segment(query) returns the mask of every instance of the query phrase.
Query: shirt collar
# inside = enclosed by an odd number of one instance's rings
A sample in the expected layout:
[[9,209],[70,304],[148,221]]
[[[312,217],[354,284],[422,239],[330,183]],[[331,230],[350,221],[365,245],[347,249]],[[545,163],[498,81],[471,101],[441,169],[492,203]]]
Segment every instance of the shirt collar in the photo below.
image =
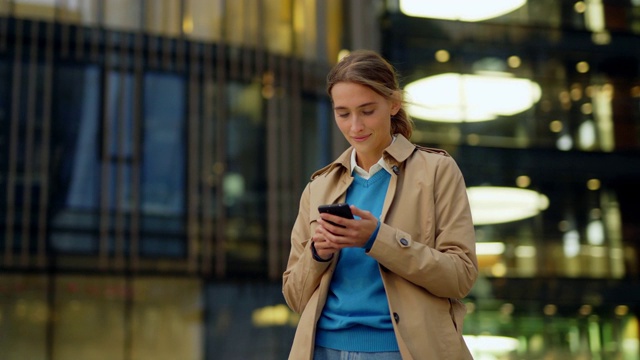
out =
[[[372,176],[382,169],[386,170],[389,174],[393,174],[393,171],[384,159],[381,157],[376,164],[372,165],[368,172],[361,167],[357,165],[356,158],[356,152],[354,148],[351,153],[351,165],[352,173],[354,172],[358,175],[366,179],[370,178]],[[396,139],[396,135],[392,135],[392,145]]]

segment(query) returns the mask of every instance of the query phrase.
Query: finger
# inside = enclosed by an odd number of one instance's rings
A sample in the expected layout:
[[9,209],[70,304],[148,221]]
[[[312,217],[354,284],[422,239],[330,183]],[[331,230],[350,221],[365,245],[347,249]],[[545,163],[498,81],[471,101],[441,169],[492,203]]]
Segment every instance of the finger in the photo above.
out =
[[322,219],[326,222],[328,222],[332,223],[337,226],[346,226],[346,225],[349,221],[353,221],[351,219],[347,219],[343,217],[337,215],[326,213],[322,213],[320,216],[321,220]]
[[351,210],[354,215],[359,217],[364,220],[372,220],[376,217],[372,215],[370,211],[362,210],[353,205],[351,205]]
[[343,235],[347,224],[346,223],[348,220],[337,216],[329,215],[334,217],[335,222],[330,219],[319,219],[318,222],[321,226],[318,226],[332,234],[336,234]]

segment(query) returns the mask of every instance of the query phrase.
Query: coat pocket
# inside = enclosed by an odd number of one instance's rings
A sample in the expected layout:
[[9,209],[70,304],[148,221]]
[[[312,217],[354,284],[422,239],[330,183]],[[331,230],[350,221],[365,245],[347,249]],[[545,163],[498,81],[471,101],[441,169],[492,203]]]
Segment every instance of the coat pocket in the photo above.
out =
[[449,299],[450,305],[450,314],[455,327],[458,334],[462,337],[464,318],[466,315],[466,307],[464,303],[458,299]]

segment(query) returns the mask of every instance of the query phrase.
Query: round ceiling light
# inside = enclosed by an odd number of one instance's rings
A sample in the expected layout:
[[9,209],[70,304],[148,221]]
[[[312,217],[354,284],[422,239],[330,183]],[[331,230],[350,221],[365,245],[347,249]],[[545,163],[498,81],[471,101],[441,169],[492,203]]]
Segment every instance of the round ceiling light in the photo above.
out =
[[408,102],[407,109],[411,116],[424,120],[447,122],[475,122],[493,120],[500,116],[511,116],[531,108],[541,97],[541,90],[538,84],[528,79],[512,77],[509,73],[495,72],[475,75],[451,73],[440,74],[417,80],[404,86]]
[[446,1],[428,0],[400,0],[400,8],[401,12],[409,16],[450,20],[457,20],[471,22],[477,22],[504,15],[513,11],[523,6],[527,0],[491,0],[487,1],[469,0],[450,0]]
[[532,190],[507,187],[479,186],[477,187],[468,187],[467,192],[472,214],[473,221],[475,225],[484,225],[504,223],[530,218],[547,209],[549,205],[549,199],[544,195]]

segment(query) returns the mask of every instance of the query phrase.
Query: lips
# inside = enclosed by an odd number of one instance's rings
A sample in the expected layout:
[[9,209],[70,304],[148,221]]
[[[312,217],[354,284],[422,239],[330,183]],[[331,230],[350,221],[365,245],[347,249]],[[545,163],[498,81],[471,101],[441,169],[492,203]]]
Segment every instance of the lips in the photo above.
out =
[[367,136],[352,137],[352,139],[356,142],[362,142],[366,140],[371,136],[369,135],[365,135]]

